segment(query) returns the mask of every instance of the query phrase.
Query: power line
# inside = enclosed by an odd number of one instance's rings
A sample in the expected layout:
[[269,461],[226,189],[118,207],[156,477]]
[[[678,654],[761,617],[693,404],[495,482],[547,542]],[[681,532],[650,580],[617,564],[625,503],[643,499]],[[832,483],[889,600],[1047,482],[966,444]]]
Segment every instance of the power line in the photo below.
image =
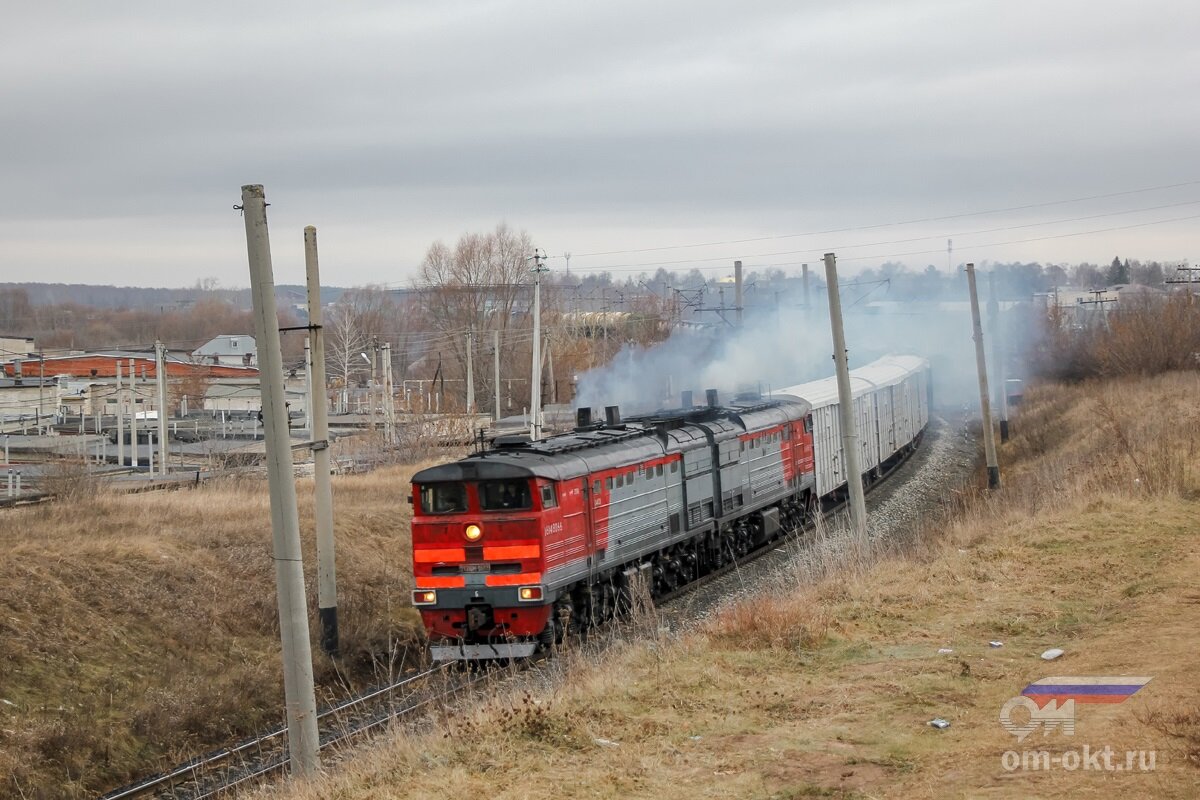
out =
[[1062,205],[1199,185],[1200,179],[1183,182],[1108,193],[1015,206],[881,223],[789,234],[698,243],[671,245],[656,247],[571,254],[576,258],[640,253],[735,244],[753,243],[762,241],[868,230],[914,224],[943,221]]
[[[1190,200],[1177,203],[1038,222],[960,232],[955,232],[954,236],[969,236],[1098,219],[1192,205],[1196,205],[1200,200]],[[807,255],[816,257],[828,251],[840,251],[859,248],[903,244],[944,238],[944,232],[935,235],[852,244],[826,245],[819,249],[781,251],[743,255],[742,258],[768,258],[782,256]],[[734,256],[721,256],[678,260],[604,266],[585,267],[584,271],[599,270],[611,272],[640,271],[647,267],[672,266],[713,262],[720,262],[727,265]],[[1037,241],[1041,239],[1028,239],[1021,242]],[[1048,236],[1040,238],[1051,239],[1060,237]]]

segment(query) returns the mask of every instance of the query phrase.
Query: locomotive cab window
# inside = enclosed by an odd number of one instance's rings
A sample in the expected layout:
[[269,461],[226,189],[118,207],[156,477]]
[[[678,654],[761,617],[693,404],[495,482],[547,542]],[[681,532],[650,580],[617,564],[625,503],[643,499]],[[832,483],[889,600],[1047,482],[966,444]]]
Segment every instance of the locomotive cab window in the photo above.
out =
[[479,498],[481,508],[485,511],[516,510],[528,509],[532,508],[532,503],[529,482],[525,480],[506,480],[502,481],[488,481],[479,483]]
[[545,485],[541,487],[541,497],[542,507],[546,509],[558,507],[557,497],[554,485]]
[[810,433],[813,431],[813,420],[811,415],[807,415],[804,420],[804,428],[805,432]]
[[422,512],[436,514],[460,513],[467,511],[467,503],[465,485],[458,483],[435,483],[422,486],[420,491]]

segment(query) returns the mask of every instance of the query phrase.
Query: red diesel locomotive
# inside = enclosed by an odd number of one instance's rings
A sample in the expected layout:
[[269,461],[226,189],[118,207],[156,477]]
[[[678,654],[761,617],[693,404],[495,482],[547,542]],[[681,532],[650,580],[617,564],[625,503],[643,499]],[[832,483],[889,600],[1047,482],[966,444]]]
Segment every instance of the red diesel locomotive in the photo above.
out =
[[607,619],[629,602],[637,584],[659,597],[748,553],[802,520],[816,503],[811,405],[800,399],[746,399],[721,407],[710,389],[706,406],[682,408],[621,420],[616,407],[607,407],[604,421],[592,421],[590,409],[579,409],[575,431],[534,442],[523,436],[498,438],[492,449],[419,472],[413,477],[414,604],[419,608],[437,660],[527,657],[570,632]]

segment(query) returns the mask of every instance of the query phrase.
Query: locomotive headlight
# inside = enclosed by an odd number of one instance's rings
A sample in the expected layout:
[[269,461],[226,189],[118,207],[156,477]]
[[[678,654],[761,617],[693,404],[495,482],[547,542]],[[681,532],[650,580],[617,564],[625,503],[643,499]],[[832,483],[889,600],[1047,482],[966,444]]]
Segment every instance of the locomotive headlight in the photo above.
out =
[[466,539],[471,542],[477,542],[482,536],[482,530],[480,526],[476,524],[471,524],[466,526],[464,533]]
[[521,601],[537,601],[542,599],[543,594],[541,586],[526,586],[518,588],[518,596]]
[[413,595],[413,601],[414,605],[431,605],[436,604],[437,598],[436,590],[423,589],[421,590],[414,590]]

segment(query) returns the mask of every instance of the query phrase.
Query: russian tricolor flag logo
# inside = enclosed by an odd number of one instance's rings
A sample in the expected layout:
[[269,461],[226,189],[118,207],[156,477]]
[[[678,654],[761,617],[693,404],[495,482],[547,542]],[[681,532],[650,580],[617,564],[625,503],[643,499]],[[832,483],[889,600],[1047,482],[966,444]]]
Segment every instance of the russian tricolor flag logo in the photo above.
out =
[[1041,708],[1051,701],[1057,701],[1059,706],[1069,700],[1078,703],[1122,703],[1151,681],[1152,677],[1106,676],[1095,677],[1075,676],[1059,676],[1044,678],[1028,685],[1020,693],[1031,699]]

